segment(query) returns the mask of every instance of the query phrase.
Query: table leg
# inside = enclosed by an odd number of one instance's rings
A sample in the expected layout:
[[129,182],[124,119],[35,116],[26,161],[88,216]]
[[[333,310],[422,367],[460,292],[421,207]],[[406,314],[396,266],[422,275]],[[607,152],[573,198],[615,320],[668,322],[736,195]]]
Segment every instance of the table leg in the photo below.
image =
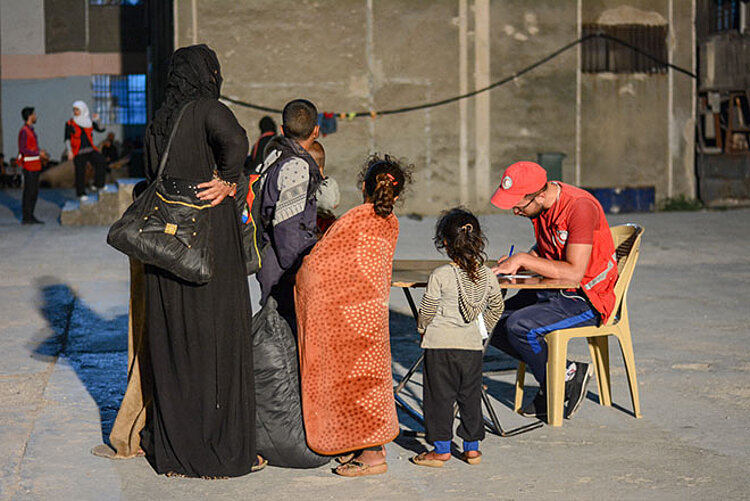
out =
[[[410,368],[398,384],[394,389],[394,396],[396,403],[420,423],[424,424],[424,418],[422,414],[408,404],[404,399],[399,396],[399,393],[403,390],[405,386],[422,363],[424,359],[424,352],[422,352],[418,358]],[[403,287],[402,290],[403,290],[415,320],[416,321],[418,317],[418,311],[408,288]]]
[[[543,422],[539,420],[523,426],[508,430],[504,430],[487,394],[484,384],[482,390],[482,399],[490,417],[484,417],[485,424],[492,432],[502,437],[508,437],[524,433],[543,426]],[[399,394],[404,388],[424,360],[424,351],[417,359],[394,389],[394,397],[397,404],[420,423],[424,424],[424,418],[422,414],[407,403]],[[404,287],[403,290],[415,320],[416,321],[418,317],[418,311],[415,303],[408,288]],[[484,350],[489,345],[492,333],[484,342]]]

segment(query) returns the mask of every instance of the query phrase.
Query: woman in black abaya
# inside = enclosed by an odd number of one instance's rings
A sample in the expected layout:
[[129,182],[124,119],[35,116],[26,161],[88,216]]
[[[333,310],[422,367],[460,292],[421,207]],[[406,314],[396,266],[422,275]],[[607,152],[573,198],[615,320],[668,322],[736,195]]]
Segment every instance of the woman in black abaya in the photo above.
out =
[[210,215],[213,232],[214,271],[211,281],[202,285],[188,283],[155,266],[147,266],[145,272],[148,330],[154,380],[153,402],[147,426],[143,433],[143,447],[150,463],[159,474],[209,478],[241,476],[262,467],[264,463],[256,453],[255,436],[255,411],[250,298],[244,263],[238,216],[233,199],[229,196],[240,174],[248,148],[246,133],[229,109],[218,101],[221,82],[220,66],[215,53],[204,44],[179,49],[173,54],[168,75],[165,102],[147,128],[145,138],[148,178],[154,177],[180,110],[186,107],[169,152],[164,174],[166,190],[195,191],[198,199],[211,201]]

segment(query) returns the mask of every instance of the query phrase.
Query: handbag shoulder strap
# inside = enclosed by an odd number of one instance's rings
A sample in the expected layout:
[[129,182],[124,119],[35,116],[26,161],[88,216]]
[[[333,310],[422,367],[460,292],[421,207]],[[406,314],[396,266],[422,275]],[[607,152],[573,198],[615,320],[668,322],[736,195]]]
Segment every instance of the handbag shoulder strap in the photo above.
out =
[[181,109],[174,124],[163,155],[159,165],[159,167],[156,178],[160,179],[166,166],[166,164],[171,146],[182,117],[186,109],[190,103],[188,103]]

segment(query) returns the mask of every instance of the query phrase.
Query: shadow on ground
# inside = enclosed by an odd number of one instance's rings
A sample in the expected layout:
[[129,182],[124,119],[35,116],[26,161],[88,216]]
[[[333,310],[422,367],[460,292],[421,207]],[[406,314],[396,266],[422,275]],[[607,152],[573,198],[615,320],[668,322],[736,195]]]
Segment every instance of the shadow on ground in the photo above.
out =
[[[13,196],[10,191],[6,190],[0,190],[0,205],[7,207],[12,213],[15,218],[20,222],[22,218],[22,208],[20,199]],[[16,191],[20,196],[20,190],[14,190],[14,194]]]
[[[422,352],[420,345],[420,338],[416,331],[416,324],[413,317],[391,310],[389,316],[392,358],[394,370],[394,387],[398,383],[417,360]],[[503,417],[508,411],[512,412],[515,395],[515,385],[490,377],[500,372],[515,372],[517,365],[516,361],[502,352],[490,346],[485,353],[483,368],[485,374],[484,383],[493,404],[501,404],[505,409],[494,407],[502,424]],[[395,442],[402,447],[416,453],[422,452],[426,450],[423,444],[414,437],[424,433],[424,427],[421,420],[397,405],[400,426],[402,431]],[[422,367],[420,366],[408,383],[398,395],[417,412],[422,413]]]
[[[60,283],[51,277],[39,278],[38,285],[42,301],[41,310],[50,327],[52,334],[32,348],[32,357],[48,362],[61,357],[68,362],[99,409],[102,437],[106,443],[126,387],[128,319],[126,313],[106,320],[87,306],[68,285]],[[411,316],[391,311],[389,316],[394,379],[397,383],[420,356],[421,350],[414,320]],[[422,452],[426,448],[413,436],[424,431],[422,423],[416,418],[399,407],[398,414],[402,433],[395,442],[401,446],[416,453]],[[515,386],[490,377],[484,377],[490,397],[512,411]],[[515,361],[491,347],[485,356],[484,371],[488,373],[516,369]],[[421,413],[422,399],[422,368],[420,367],[400,395]],[[505,409],[498,409],[501,421]]]
[[41,311],[53,334],[32,349],[32,357],[46,361],[62,358],[68,362],[98,407],[100,416],[102,437],[106,443],[126,387],[128,315],[119,315],[111,319],[103,318],[87,306],[68,285],[59,283],[49,277],[39,279],[39,289],[42,301]]
[[68,200],[76,200],[74,189],[46,189],[42,188],[39,192],[39,198],[44,200],[61,208],[62,208]]

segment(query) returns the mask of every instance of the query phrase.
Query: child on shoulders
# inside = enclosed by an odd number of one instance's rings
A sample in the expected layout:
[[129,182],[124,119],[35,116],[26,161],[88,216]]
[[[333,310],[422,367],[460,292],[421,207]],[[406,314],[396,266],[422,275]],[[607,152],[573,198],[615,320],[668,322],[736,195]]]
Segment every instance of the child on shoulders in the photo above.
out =
[[325,160],[325,150],[320,142],[315,141],[310,150],[311,155],[319,167],[321,175],[323,178],[319,186],[316,194],[317,206],[317,228],[319,239],[337,218],[332,211],[339,205],[340,195],[338,184],[333,178],[324,174]]

